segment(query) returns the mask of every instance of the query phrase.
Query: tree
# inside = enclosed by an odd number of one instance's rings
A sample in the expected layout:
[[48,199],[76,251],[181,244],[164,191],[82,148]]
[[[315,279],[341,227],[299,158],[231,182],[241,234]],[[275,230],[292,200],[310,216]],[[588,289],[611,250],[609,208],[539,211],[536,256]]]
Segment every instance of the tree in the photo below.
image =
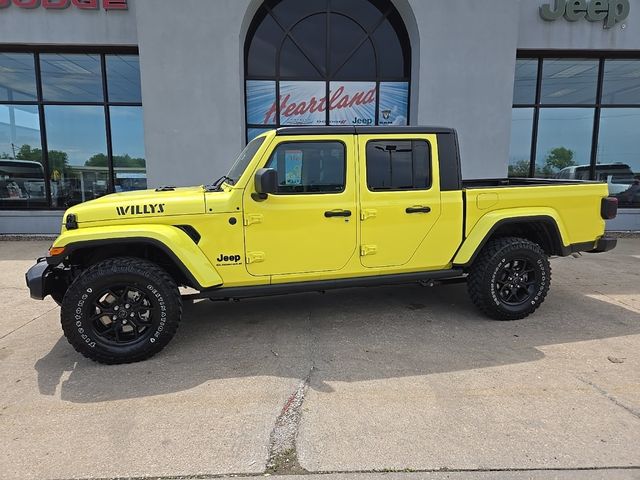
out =
[[529,160],[519,160],[514,163],[509,165],[509,177],[529,177]]
[[[52,173],[55,169],[60,173],[64,172],[69,168],[68,161],[68,155],[66,152],[53,150],[49,150],[48,154],[49,162],[49,168]],[[37,148],[33,148],[27,144],[23,144],[14,157],[19,160],[23,160],[34,161],[42,163],[43,159],[42,150]]]
[[[126,154],[122,156],[114,156],[113,159],[115,168],[127,168],[125,167],[136,168],[145,168],[146,163],[144,158],[132,158],[130,155]],[[108,163],[108,157],[101,153],[93,155],[90,159],[85,162],[85,166],[103,167],[107,167]]]
[[573,160],[574,156],[574,152],[571,150],[564,147],[556,147],[550,151],[546,159],[546,164],[544,168],[545,173],[551,174],[568,167],[576,165]]

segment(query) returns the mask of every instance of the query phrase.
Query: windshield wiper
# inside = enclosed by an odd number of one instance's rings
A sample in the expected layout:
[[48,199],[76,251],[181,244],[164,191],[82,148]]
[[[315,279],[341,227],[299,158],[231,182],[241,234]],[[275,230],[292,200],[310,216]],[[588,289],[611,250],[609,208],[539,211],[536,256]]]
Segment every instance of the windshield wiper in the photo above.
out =
[[210,191],[216,191],[220,190],[221,185],[225,182],[232,186],[235,182],[233,179],[228,176],[224,175],[215,181],[213,184],[205,186],[205,190]]

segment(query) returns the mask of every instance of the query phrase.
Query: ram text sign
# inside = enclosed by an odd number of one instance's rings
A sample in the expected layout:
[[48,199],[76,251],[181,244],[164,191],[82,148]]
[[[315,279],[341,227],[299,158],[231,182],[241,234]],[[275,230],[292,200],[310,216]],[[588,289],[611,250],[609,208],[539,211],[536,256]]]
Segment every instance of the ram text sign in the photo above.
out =
[[628,0],[551,0],[549,4],[542,5],[539,10],[541,18],[546,21],[553,21],[558,19],[563,16],[567,21],[574,22],[585,19],[591,22],[604,21],[604,28],[611,28],[628,17],[630,10],[630,4]]

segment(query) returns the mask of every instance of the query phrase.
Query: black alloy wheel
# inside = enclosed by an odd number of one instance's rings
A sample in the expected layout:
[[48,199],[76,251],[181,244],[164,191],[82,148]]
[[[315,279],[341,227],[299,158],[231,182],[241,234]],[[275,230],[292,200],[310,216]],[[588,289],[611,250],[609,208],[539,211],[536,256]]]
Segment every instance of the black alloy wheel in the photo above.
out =
[[549,289],[551,278],[551,269],[547,255],[538,244],[520,237],[503,237],[490,240],[483,248],[469,269],[467,281],[468,291],[473,302],[483,313],[496,320],[514,320],[523,318],[534,312],[543,302]]
[[178,327],[182,311],[182,301],[176,282],[163,268],[146,259],[127,257],[116,257],[99,262],[89,267],[77,277],[67,291],[62,302],[61,321],[64,333],[71,345],[84,356],[100,363],[115,364],[137,362],[153,356],[165,347],[173,337]]

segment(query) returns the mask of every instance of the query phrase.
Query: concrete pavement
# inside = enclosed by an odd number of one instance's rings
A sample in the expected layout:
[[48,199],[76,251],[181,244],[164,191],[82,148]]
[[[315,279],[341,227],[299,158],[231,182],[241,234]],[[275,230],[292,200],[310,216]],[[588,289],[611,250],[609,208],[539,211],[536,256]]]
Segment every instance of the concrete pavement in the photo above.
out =
[[103,367],[78,356],[61,335],[58,309],[53,301],[31,301],[24,285],[23,272],[46,250],[47,242],[0,242],[0,294],[4,315],[0,316],[0,479],[44,478],[51,479],[243,474],[258,475],[267,472],[341,472],[341,479],[486,478],[640,478],[640,239],[622,239],[619,248],[607,254],[553,260],[552,292],[535,316],[516,322],[494,322],[483,317],[472,307],[463,284],[429,288],[409,286],[350,290],[222,303],[202,301],[187,306],[179,333],[167,349],[153,359],[133,365]]

